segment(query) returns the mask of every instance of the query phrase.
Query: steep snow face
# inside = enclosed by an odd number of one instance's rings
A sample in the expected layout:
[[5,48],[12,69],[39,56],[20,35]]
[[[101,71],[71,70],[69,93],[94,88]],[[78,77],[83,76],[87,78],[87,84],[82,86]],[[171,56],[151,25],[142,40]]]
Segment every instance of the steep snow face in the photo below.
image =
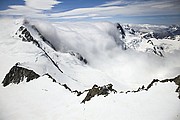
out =
[[[75,90],[74,83],[81,89],[85,88],[81,86],[91,87],[95,83],[101,85],[111,83],[116,83],[115,86],[119,89],[123,89],[122,84],[131,88],[135,88],[140,85],[144,84],[148,84],[152,79],[157,78],[161,79],[169,77],[173,77],[179,74],[180,70],[180,65],[179,60],[180,54],[178,51],[180,47],[179,41],[166,40],[166,39],[161,40],[151,39],[153,45],[149,42],[149,39],[142,38],[141,34],[131,28],[129,30],[124,27],[126,36],[122,40],[122,36],[116,25],[108,22],[91,23],[85,22],[70,23],[70,22],[57,23],[53,23],[45,22],[34,20],[28,20],[29,24],[24,25],[30,32],[34,39],[36,39],[42,47],[54,61],[62,70],[65,74],[57,74],[57,68],[52,68],[52,64],[43,51],[39,49],[31,43],[26,43],[22,42],[18,35],[14,35],[21,25],[23,20],[19,20],[15,21],[15,25],[10,19],[8,24],[12,26],[11,30],[10,28],[4,33],[2,35],[6,34],[7,43],[14,41],[15,44],[10,45],[7,51],[12,54],[9,49],[22,53],[24,58],[18,56],[16,61],[10,68],[18,61],[26,62],[21,65],[32,68],[38,73],[42,75],[48,72],[63,83],[69,83]],[[89,65],[85,65],[77,59],[69,54],[68,52],[73,52],[82,55]],[[33,24],[38,30],[52,45],[56,49],[54,49],[43,41],[43,39],[39,36],[38,32],[33,29],[32,26]],[[122,47],[124,42],[131,49],[123,50]],[[150,52],[155,52],[160,55],[161,52],[164,57],[160,57]],[[2,26],[6,27],[8,21],[2,22]],[[15,39],[9,36],[8,33],[11,33]],[[116,41],[120,41],[121,45],[117,45]],[[164,45],[162,51],[161,48],[162,44]],[[131,46],[129,46],[133,44],[135,46],[134,48]],[[31,52],[32,54],[28,55],[26,55]],[[16,48],[12,47],[15,45]],[[29,55],[30,57],[25,57]],[[135,42],[136,44],[132,43]]]

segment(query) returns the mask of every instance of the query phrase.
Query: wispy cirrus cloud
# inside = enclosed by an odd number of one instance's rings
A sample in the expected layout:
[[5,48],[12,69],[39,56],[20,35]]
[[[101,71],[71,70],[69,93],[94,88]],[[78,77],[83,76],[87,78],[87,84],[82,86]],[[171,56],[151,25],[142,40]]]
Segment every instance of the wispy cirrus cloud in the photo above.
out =
[[[169,15],[179,15],[180,7],[180,1],[178,0],[118,0],[106,1],[100,5],[96,5],[92,7],[74,8],[76,9],[67,10],[62,12],[61,8],[56,9],[56,11],[53,11],[52,8],[59,4],[65,5],[62,3],[66,2],[60,2],[56,0],[23,0],[25,1],[25,5],[19,5],[9,6],[9,9],[0,11],[1,16],[2,15],[21,15],[31,17],[39,18],[56,19],[86,19],[84,18],[93,19],[101,19],[112,18],[118,16],[148,16]],[[48,11],[50,12],[45,12]]]
[[103,7],[113,6],[117,6],[127,4],[131,4],[129,2],[122,0],[117,0],[119,1],[115,1],[107,2],[101,5],[98,6]]
[[26,5],[11,5],[7,7],[10,9],[2,10],[0,11],[0,15],[16,15],[29,17],[38,18],[47,18],[47,15],[42,12],[46,10],[51,10],[55,5],[60,3],[62,3],[56,0],[24,0],[25,4]]
[[49,16],[54,17],[60,17],[69,16],[73,15],[71,16],[80,15],[85,15],[89,17],[89,16],[93,15],[94,18],[94,14],[96,16],[100,16],[109,14],[113,13],[111,14],[114,15],[119,13],[118,10],[122,8],[120,7],[113,6],[111,7],[100,7],[84,8],[80,8],[64,12],[57,13],[53,13]]
[[[63,17],[67,16],[70,18],[71,18],[70,16],[74,16],[74,18],[78,18],[79,15],[80,16],[89,17],[89,14],[93,14],[96,13],[96,16],[92,16],[95,17],[106,17],[119,15],[132,16],[139,16],[158,15],[172,15],[179,14],[180,8],[180,4],[179,0],[170,0],[172,1],[166,0],[162,0],[158,1],[152,0],[146,1],[138,0],[134,2],[132,1],[128,1],[123,0],[119,1],[114,1],[105,3],[101,5],[89,8],[81,8],[75,9],[68,11],[57,13],[53,13],[49,16],[52,17]],[[75,17],[76,15],[77,17]]]

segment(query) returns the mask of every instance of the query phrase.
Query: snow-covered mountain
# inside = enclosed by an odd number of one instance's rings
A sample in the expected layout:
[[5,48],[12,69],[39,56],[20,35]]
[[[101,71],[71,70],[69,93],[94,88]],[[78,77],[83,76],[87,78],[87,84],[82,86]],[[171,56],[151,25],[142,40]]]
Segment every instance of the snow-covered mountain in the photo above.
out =
[[[178,44],[180,40],[179,38],[180,32],[179,34],[180,29],[179,25],[165,26],[159,25],[146,25],[148,24],[140,25],[131,25],[125,24],[121,26],[123,26],[125,30],[127,35],[127,40],[126,38],[127,44],[127,46],[133,49],[136,49],[140,51],[147,52],[152,52],[157,55],[162,56],[168,52],[172,52],[179,49],[179,44]],[[172,41],[173,39],[173,43]]]
[[180,89],[180,76],[180,64],[179,60],[180,56],[179,26],[173,26],[133,25],[129,25],[106,22],[97,22],[93,23],[87,22],[59,22],[54,23],[29,19],[10,19],[4,18],[0,20],[0,55],[1,59],[0,74],[1,83],[0,90],[0,119],[5,120],[24,120],[32,119],[41,120],[48,119],[46,120],[73,119],[82,120],[86,119],[93,120],[106,119],[139,120],[169,120],[171,119],[176,120],[180,119],[180,103],[178,98]]

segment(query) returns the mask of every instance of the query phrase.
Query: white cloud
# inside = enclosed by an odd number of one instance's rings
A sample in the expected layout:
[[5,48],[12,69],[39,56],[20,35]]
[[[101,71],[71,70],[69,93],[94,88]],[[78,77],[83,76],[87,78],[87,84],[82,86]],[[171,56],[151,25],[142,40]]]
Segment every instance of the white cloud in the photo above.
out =
[[114,6],[121,5],[127,3],[126,1],[120,0],[121,1],[116,1],[106,2],[105,4],[99,5],[102,7]]
[[35,13],[39,13],[40,11],[39,10],[35,10],[25,6],[21,5],[13,5],[8,7],[11,8],[3,11],[0,11],[0,13],[2,13],[12,15],[21,15],[25,13],[28,14]]
[[27,6],[32,8],[35,9],[46,10],[50,10],[53,6],[54,8],[54,5],[61,3],[63,3],[56,0],[24,0],[26,5]]
[[0,11],[0,14],[3,15],[17,15],[29,17],[36,18],[46,18],[49,16],[45,14],[43,14],[44,9],[45,10],[49,10],[53,7],[55,7],[53,6],[60,3],[62,3],[56,0],[23,0],[25,1],[25,5],[13,5],[9,6],[8,5],[9,9],[3,10]]
[[97,19],[116,16],[118,15],[133,16],[139,16],[160,15],[175,15],[179,14],[180,8],[180,1],[178,0],[170,0],[172,1],[166,0],[161,0],[157,1],[153,0],[147,1],[143,1],[139,0],[135,1],[128,1],[128,2],[124,0],[117,1],[119,0],[104,3],[104,4],[98,6],[87,8],[79,8],[63,12],[55,13],[51,10],[48,15],[44,14],[44,10],[49,10],[57,4],[61,3],[63,3],[56,0],[25,0],[25,5],[23,5],[9,6],[9,9],[1,11],[0,10],[0,14],[7,15],[21,15],[33,17],[39,17],[37,18],[45,17],[51,19],[77,19],[88,18]]
[[172,4],[161,4],[152,6],[154,8],[158,8],[162,9],[171,7],[175,6]]
[[75,19],[86,18],[90,16],[76,15],[78,16],[69,16],[61,17],[61,19]]
[[[126,1],[120,0],[122,1],[114,1],[103,4],[99,6],[88,8],[82,8],[74,9],[72,10],[59,13],[54,13],[49,16],[54,17],[64,17],[68,16],[70,18],[71,18],[70,16],[85,16],[89,17],[89,14],[96,14],[96,16],[92,16],[92,18],[94,17],[99,18],[97,17],[101,18],[102,16],[104,17],[102,18],[111,16],[112,17],[118,15],[124,15],[135,16],[139,16],[158,15],[170,15],[179,14],[180,8],[180,4],[176,4],[179,2],[177,0],[167,1],[169,0],[159,1],[150,1],[138,2],[138,1],[130,3],[124,2]],[[121,5],[121,4],[125,4],[126,3],[126,5],[122,6]],[[118,6],[119,4],[120,6]]]
[[1,11],[0,12],[1,15],[14,15],[18,16],[16,15],[22,16],[22,15],[26,17],[37,18],[45,18],[48,16],[46,14],[42,14],[42,11],[40,10],[33,9],[29,7],[21,5],[12,5],[14,6],[9,6],[9,9]]
[[80,8],[69,11],[59,13],[55,13],[51,14],[51,17],[61,17],[68,16],[83,15],[87,15],[87,16],[91,15],[102,16],[102,14],[108,15],[106,14],[112,13],[114,15],[119,13],[119,10],[123,7],[119,7],[113,6],[111,7],[101,7],[85,8]]
[[110,17],[105,17],[101,16],[103,17],[92,17],[92,19],[103,19],[112,18]]

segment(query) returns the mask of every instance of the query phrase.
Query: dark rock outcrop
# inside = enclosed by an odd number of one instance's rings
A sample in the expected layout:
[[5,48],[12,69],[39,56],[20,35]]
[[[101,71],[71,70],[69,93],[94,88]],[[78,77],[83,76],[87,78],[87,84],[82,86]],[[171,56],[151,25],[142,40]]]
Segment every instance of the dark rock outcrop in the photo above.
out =
[[88,63],[86,59],[83,57],[82,56],[82,55],[76,52],[72,52],[72,51],[68,53],[73,56],[74,56],[85,64],[87,64]]
[[127,30],[130,34],[135,35],[136,31],[127,24],[128,25],[125,25],[123,26],[125,30]]
[[152,48],[148,48],[147,47],[146,52],[151,52],[155,54],[156,55],[161,56],[159,57],[164,57],[163,52],[164,54],[164,49],[163,45],[153,45],[155,44],[151,41],[153,40],[149,40],[146,42],[152,45]]
[[140,87],[136,90],[130,91],[136,93],[137,92],[141,92],[139,91],[145,90],[145,86],[143,85],[144,86]]
[[36,79],[41,76],[39,75],[32,70],[30,70],[26,68],[20,67],[16,65],[12,67],[8,74],[7,73],[2,83],[4,87],[10,84],[11,83],[17,84],[25,80],[27,81],[25,82],[29,82],[31,80]]
[[87,90],[88,92],[86,96],[82,102],[80,103],[85,103],[87,101],[92,100],[90,99],[96,95],[99,96],[99,95],[103,95],[105,97],[109,95],[111,91],[112,92],[116,93],[117,91],[112,88],[113,85],[111,84],[107,84],[109,85],[105,85],[101,87],[101,86],[94,85],[91,89]]
[[162,83],[167,82],[175,82],[175,83],[178,87],[175,92],[178,92],[179,96],[178,97],[180,100],[180,75],[177,76],[177,77],[170,79],[161,80],[160,82]]
[[126,36],[125,32],[122,26],[118,23],[116,23],[116,27],[120,34],[120,35],[122,38],[119,37],[119,39],[115,39],[115,41],[118,46],[122,46],[122,49],[125,50],[127,49],[127,46],[124,40],[125,40],[125,36]]
[[117,28],[120,32],[122,36],[123,40],[124,39],[126,35],[124,30],[120,24],[118,22],[117,24]]
[[149,90],[153,85],[155,83],[160,81],[157,79],[153,79],[153,81],[149,84],[145,90]]

